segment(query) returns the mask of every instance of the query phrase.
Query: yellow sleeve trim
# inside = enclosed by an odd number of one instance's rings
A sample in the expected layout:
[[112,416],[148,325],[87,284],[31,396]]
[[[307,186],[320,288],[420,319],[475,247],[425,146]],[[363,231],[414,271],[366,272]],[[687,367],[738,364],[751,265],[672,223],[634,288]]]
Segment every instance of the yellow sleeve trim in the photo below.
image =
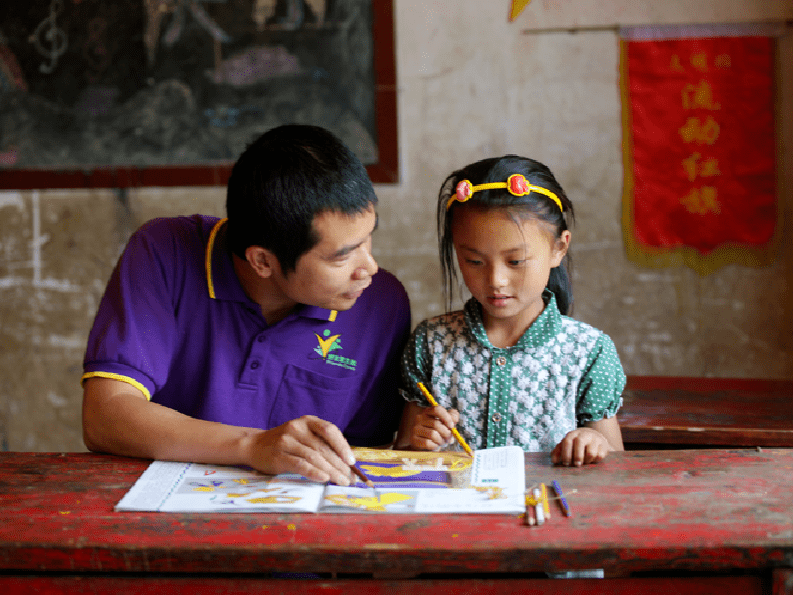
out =
[[144,385],[130,377],[114,373],[97,371],[98,372],[90,372],[83,375],[81,379],[81,383],[90,378],[95,377],[107,378],[124,382],[134,387],[142,392],[149,402],[151,399],[151,395],[148,389]]
[[212,258],[214,245],[217,234],[222,226],[227,220],[227,218],[223,218],[216,223],[211,232],[206,250],[205,259],[205,265],[208,285],[209,295],[211,299],[215,299],[215,292],[212,277]]

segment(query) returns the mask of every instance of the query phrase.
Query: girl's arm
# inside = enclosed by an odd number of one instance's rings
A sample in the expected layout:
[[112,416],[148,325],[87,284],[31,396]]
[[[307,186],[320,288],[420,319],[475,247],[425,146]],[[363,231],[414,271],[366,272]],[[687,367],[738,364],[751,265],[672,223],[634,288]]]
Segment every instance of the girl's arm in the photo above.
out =
[[[423,406],[426,401],[417,385],[419,381],[431,388],[430,378],[431,374],[425,370],[426,362],[432,361],[427,335],[428,320],[417,325],[408,340],[402,360],[402,381],[400,391],[407,401],[404,407],[396,440],[393,449],[438,450],[454,439],[451,430],[459,421],[459,413],[454,409],[447,410],[442,407]],[[421,403],[417,402],[417,397]]]
[[616,416],[605,418],[597,421],[585,422],[584,426],[591,428],[597,431],[605,437],[613,451],[624,451],[624,447],[621,434],[621,430],[618,422]]
[[423,407],[414,402],[408,402],[404,408],[394,449],[410,449],[435,451],[449,444],[454,439],[451,430],[459,422],[459,412],[455,409],[446,410],[442,407]]

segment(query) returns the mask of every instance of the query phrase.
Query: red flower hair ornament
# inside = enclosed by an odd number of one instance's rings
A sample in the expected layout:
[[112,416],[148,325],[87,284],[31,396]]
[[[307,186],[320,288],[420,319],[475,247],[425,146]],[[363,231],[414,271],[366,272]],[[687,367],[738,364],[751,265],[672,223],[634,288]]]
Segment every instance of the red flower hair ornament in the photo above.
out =
[[506,182],[502,182],[486,183],[474,186],[469,180],[462,180],[457,184],[456,189],[447,202],[446,209],[448,210],[452,205],[456,201],[463,203],[469,200],[475,192],[490,189],[507,189],[513,196],[523,196],[535,192],[545,195],[555,202],[561,211],[564,211],[561,201],[556,194],[542,187],[529,183],[522,174],[512,174]]

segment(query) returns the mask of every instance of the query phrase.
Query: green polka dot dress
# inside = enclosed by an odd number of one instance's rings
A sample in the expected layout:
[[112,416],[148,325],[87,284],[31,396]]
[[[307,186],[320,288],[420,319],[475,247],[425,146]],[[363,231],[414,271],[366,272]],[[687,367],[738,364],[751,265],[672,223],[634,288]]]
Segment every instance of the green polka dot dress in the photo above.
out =
[[478,449],[519,444],[525,451],[550,451],[572,430],[588,421],[595,421],[614,416],[622,404],[622,393],[626,379],[613,341],[603,332],[559,313],[553,293],[546,289],[544,310],[514,347],[496,348],[490,343],[483,324],[480,304],[472,297],[462,309],[423,321],[414,329],[403,355],[401,393],[406,400],[429,406],[416,384],[421,381],[435,396],[442,407],[459,409],[461,417],[458,429],[470,447]]

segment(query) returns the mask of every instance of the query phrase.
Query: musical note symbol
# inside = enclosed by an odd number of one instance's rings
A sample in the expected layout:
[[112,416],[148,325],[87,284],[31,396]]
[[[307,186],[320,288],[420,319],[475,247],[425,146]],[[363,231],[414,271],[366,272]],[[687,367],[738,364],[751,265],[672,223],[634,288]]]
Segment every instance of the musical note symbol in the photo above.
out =
[[[50,10],[49,15],[42,20],[28,39],[29,43],[33,43],[39,53],[45,57],[50,58],[50,64],[43,63],[39,66],[39,70],[43,73],[48,74],[53,72],[61,55],[65,53],[68,46],[68,42],[65,31],[57,27],[56,18],[63,10],[63,0],[52,0],[50,4]],[[43,42],[49,43],[51,48],[45,48]]]

